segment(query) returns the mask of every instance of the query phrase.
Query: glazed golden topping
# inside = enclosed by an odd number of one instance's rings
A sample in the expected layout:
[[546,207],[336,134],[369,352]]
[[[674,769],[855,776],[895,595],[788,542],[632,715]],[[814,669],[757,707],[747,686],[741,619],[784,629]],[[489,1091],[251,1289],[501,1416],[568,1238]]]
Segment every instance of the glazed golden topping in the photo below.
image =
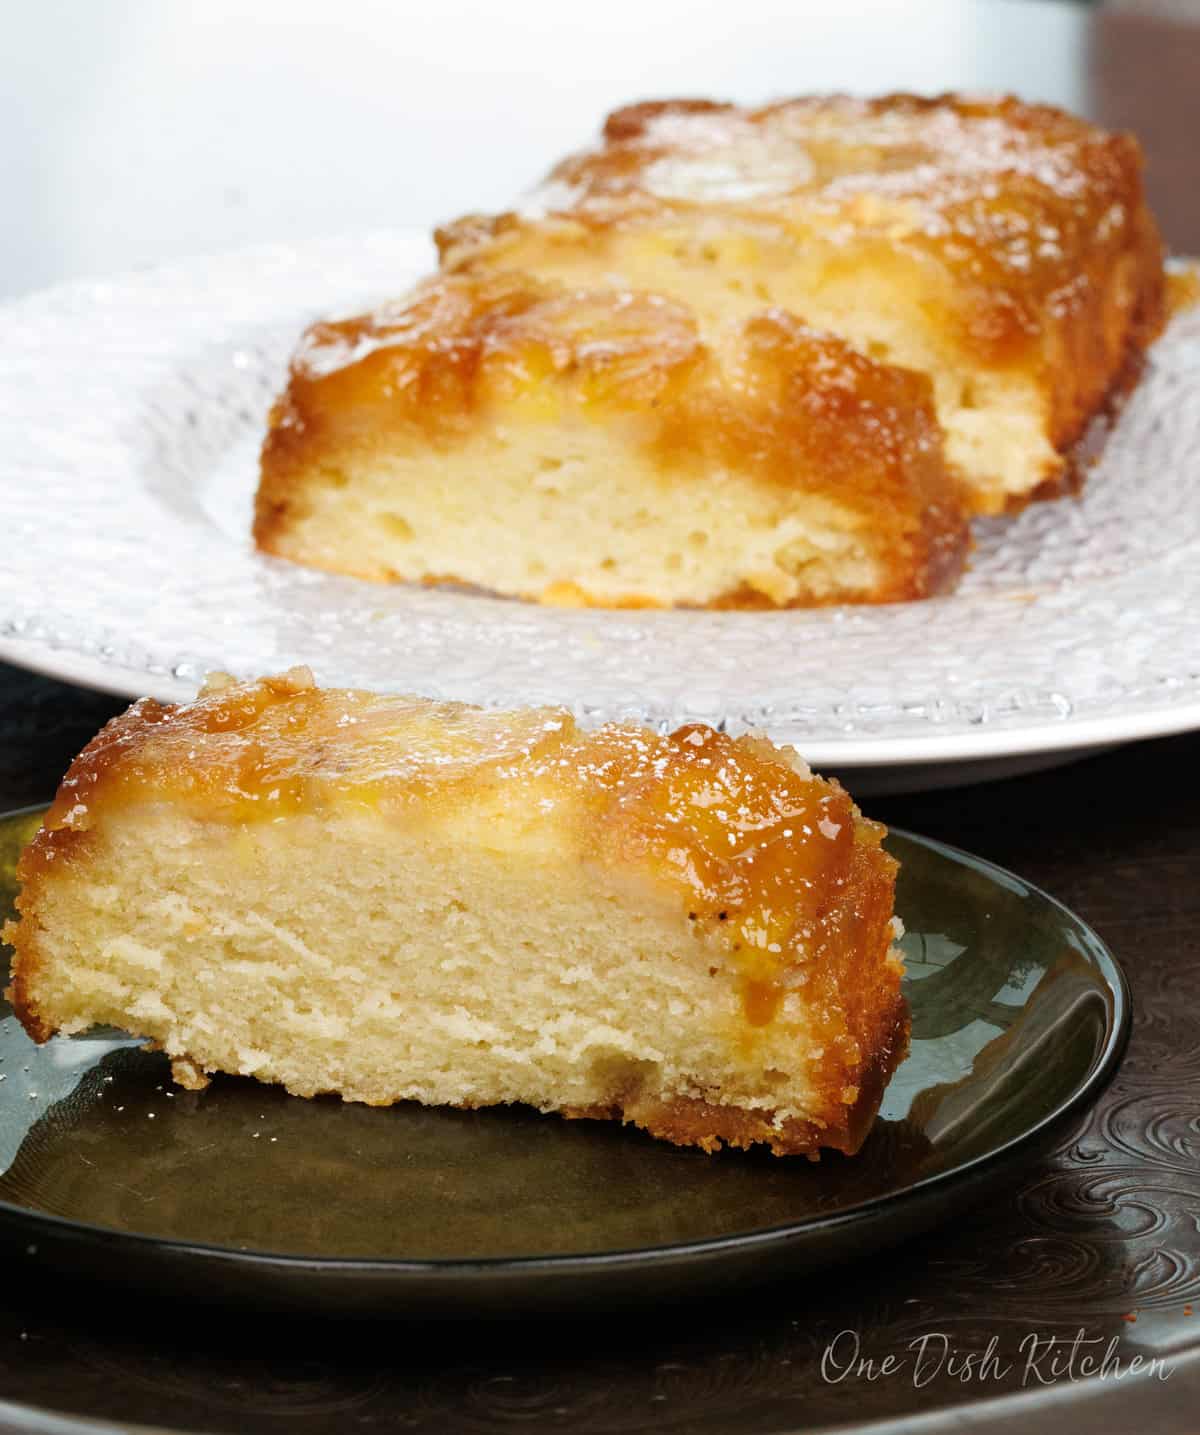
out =
[[823,246],[832,255],[881,244],[939,261],[978,294],[977,343],[1002,351],[1039,332],[1048,303],[1065,309],[1082,301],[1078,285],[1102,256],[1159,243],[1143,203],[1140,152],[1132,136],[1109,133],[1051,107],[1024,104],[1014,99],[895,95],[869,100],[838,96],[803,98],[751,109],[700,101],[671,101],[631,106],[609,117],[600,147],[565,159],[520,210],[491,218],[475,215],[438,232],[444,262],[453,266],[483,258],[496,240],[509,244],[524,230],[560,248],[605,243],[604,237],[664,228],[675,234],[720,223],[768,242]]
[[579,207],[614,196],[644,193],[666,201],[752,203],[790,218],[842,219],[856,231],[878,229],[891,238],[922,236],[953,257],[1029,277],[1065,273],[1086,237],[1102,243],[1105,231],[1126,222],[1125,204],[1139,195],[1140,157],[1133,138],[1104,131],[1052,107],[1024,104],[1014,99],[896,95],[871,100],[839,96],[804,98],[746,110],[731,106],[696,110],[694,103],[633,106],[610,117],[601,150],[564,160],[550,178],[577,188]]
[[342,803],[398,802],[477,777],[505,762],[525,760],[548,744],[560,741],[569,715],[548,709],[495,714],[460,704],[433,704],[420,698],[381,696],[360,690],[319,690],[307,669],[298,669],[249,684],[214,685],[190,705],[167,705],[145,698],[107,725],[73,763],[46,818],[46,828],[87,831],[98,803],[152,801],[160,791],[215,820],[253,823],[322,809]]
[[292,396],[302,410],[308,397],[330,407],[353,402],[359,424],[370,414],[382,414],[392,428],[407,426],[420,433],[454,432],[464,420],[495,403],[545,394],[556,379],[581,403],[614,406],[649,405],[669,390],[674,380],[704,356],[694,320],[685,307],[655,295],[610,291],[567,291],[518,274],[504,273],[473,278],[436,278],[422,284],[409,296],[357,317],[314,325],[306,332],[292,366]]
[[1200,267],[1192,266],[1170,273],[1167,279],[1167,312],[1172,315],[1184,312],[1200,304]]
[[305,669],[278,677],[218,688],[183,706],[142,701],[107,726],[72,765],[21,874],[24,880],[117,807],[169,798],[202,819],[246,826],[364,806],[397,821],[476,823],[553,820],[562,841],[578,843],[577,860],[646,876],[657,890],[671,892],[688,921],[718,937],[740,972],[747,1023],[755,1027],[773,1019],[790,985],[805,983],[862,937],[846,929],[848,911],[872,919],[886,943],[894,865],[878,848],[884,829],[861,818],[847,794],[760,739],[735,739],[695,724],[665,736],[628,724],[582,733],[564,710],[546,709],[498,714],[458,704],[317,688]]

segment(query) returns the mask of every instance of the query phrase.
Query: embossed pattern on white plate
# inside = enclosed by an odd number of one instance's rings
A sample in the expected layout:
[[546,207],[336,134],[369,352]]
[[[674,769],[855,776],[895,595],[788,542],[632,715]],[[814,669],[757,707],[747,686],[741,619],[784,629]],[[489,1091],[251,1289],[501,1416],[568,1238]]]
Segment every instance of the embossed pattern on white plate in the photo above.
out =
[[771,613],[562,611],[448,590],[379,586],[317,573],[255,554],[247,536],[259,440],[300,328],[317,314],[346,313],[402,289],[432,262],[427,240],[401,232],[236,254],[38,294],[0,309],[0,645],[33,664],[51,654],[102,666],[117,689],[178,697],[214,666],[247,676],[307,661],[323,683],[415,691],[500,705],[563,701],[587,721],[634,715],[665,726],[694,719],[758,728],[853,762],[855,744],[1076,723],[1200,704],[1200,309],[1179,316],[1153,351],[1145,379],[1124,408],[1080,499],[1033,506],[1016,519],[981,522],[972,566],[955,595],[916,604]]

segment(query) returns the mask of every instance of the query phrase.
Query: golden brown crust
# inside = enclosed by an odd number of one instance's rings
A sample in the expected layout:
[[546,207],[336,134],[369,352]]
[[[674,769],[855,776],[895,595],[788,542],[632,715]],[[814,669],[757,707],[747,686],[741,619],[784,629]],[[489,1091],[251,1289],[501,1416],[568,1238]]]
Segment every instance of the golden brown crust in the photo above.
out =
[[453,270],[498,264],[538,268],[538,257],[579,247],[604,257],[625,236],[725,229],[827,258],[828,265],[883,268],[905,262],[909,286],[938,271],[950,284],[930,283],[927,308],[942,333],[973,366],[1028,374],[1045,397],[1047,439],[1061,453],[1068,451],[1134,359],[1162,329],[1164,288],[1162,243],[1143,194],[1141,151],[1132,136],[1106,132],[1054,108],[1006,99],[896,94],[868,101],[837,95],[784,101],[752,110],[691,100],[633,105],[611,115],[601,147],[563,160],[525,211],[468,219],[437,232],[444,267]]
[[1191,264],[1186,267],[1170,272],[1167,277],[1166,305],[1168,318],[1200,305],[1200,266]]
[[1092,435],[1096,428],[1103,434],[1115,419],[1125,401],[1138,384],[1146,365],[1146,352],[1150,344],[1159,334],[1168,312],[1167,305],[1154,296],[1145,296],[1150,308],[1134,315],[1128,330],[1125,355],[1107,390],[1091,410],[1078,413],[1076,429],[1062,437],[1059,447],[1062,458],[1062,467],[1027,494],[1010,496],[1005,511],[1011,515],[1022,511],[1031,502],[1052,500],[1080,493],[1098,454]]
[[[745,473],[759,481],[824,496],[864,518],[879,542],[877,583],[867,591],[833,593],[832,599],[883,602],[927,596],[951,587],[964,566],[968,534],[961,493],[945,468],[928,379],[878,362],[832,336],[816,333],[782,310],[767,310],[742,324],[720,354],[701,340],[690,310],[658,295],[617,291],[566,291],[511,273],[443,277],[422,285],[410,299],[360,317],[309,329],[293,362],[287,392],[275,409],[264,448],[253,535],[261,550],[288,555],[287,538],[311,484],[336,483],[364,454],[452,448],[501,416],[557,419],[565,412],[593,421],[629,414],[640,426],[628,441],[660,471],[701,480],[716,470]],[[763,606],[764,598],[732,593],[713,606]],[[597,602],[585,589],[545,600]],[[653,595],[629,594],[618,605],[650,606]],[[361,573],[380,576],[366,554]]]
[[[14,964],[10,984],[3,992],[12,1007],[14,1014],[32,1040],[42,1044],[55,1034],[56,1026],[41,1015],[31,994],[41,963],[41,959],[36,935],[29,930],[31,917],[24,922],[8,922],[0,931],[0,937],[15,948],[20,938],[21,961]],[[36,904],[29,903],[29,911],[36,912]]]
[[910,1013],[907,1001],[898,993],[892,1007],[881,1012],[879,1039],[858,1078],[858,1094],[851,1104],[833,1100],[825,1108],[832,1114],[832,1122],[784,1116],[771,1109],[755,1109],[707,1101],[697,1097],[662,1098],[641,1093],[630,1093],[611,1105],[567,1108],[561,1113],[570,1119],[617,1119],[677,1145],[695,1146],[711,1154],[725,1146],[744,1149],[763,1143],[777,1156],[805,1155],[815,1160],[822,1148],[854,1155],[861,1148],[874,1122],[886,1085],[909,1051]]
[[[43,895],[67,866],[86,862],[92,835],[127,804],[169,802],[183,814],[235,827],[355,806],[400,815],[418,805],[424,821],[467,801],[495,800],[510,809],[536,811],[542,801],[572,813],[582,856],[603,870],[636,875],[676,905],[681,920],[696,936],[699,963],[717,942],[736,974],[742,1009],[728,1040],[751,1055],[761,1035],[793,1020],[792,993],[803,992],[802,1031],[824,1050],[806,1115],[813,1143],[854,1150],[906,1045],[899,963],[890,955],[896,862],[882,850],[883,827],[864,819],[840,785],[814,776],[762,739],[734,738],[694,724],[663,737],[641,727],[612,725],[584,734],[558,709],[496,715],[461,705],[315,688],[304,669],[257,683],[231,686],[177,707],[144,700],[106,726],[72,764],[37,836],[18,864],[20,918],[6,933],[16,952],[10,1000],[32,1038],[43,1042],[55,1028],[36,1000]],[[624,1117],[672,1140],[767,1141],[781,1151],[808,1150],[801,1127],[769,1128],[771,1117],[646,1093],[627,1093]]]

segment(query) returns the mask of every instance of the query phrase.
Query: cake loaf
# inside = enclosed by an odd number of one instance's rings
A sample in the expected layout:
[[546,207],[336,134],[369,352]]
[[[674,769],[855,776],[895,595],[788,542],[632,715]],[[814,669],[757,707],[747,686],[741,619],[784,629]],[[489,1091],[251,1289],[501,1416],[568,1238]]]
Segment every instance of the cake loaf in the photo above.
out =
[[514,1102],[573,1117],[620,1118],[668,1141],[707,1149],[764,1143],[779,1155],[859,1148],[890,1075],[907,1051],[908,1021],[892,912],[895,863],[881,848],[882,827],[864,819],[839,785],[814,777],[789,749],[691,724],[665,737],[631,724],[583,732],[559,709],[495,713],[456,704],[317,688],[305,669],[250,684],[214,678],[196,701],[176,707],[144,700],[108,725],[75,761],[20,867],[19,917],[4,933],[15,949],[10,1000],[35,1040],[109,1023],[152,1040],[171,1057],[176,1081],[201,1088],[214,1071],[254,1077],[306,1097],[326,1092],[377,1105],[408,1101],[472,1108]]

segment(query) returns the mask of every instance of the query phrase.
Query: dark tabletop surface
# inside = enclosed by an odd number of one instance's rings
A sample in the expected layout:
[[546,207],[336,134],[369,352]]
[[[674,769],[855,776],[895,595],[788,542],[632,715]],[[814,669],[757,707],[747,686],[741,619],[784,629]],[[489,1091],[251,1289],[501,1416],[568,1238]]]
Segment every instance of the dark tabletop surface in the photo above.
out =
[[[662,1431],[753,1435],[901,1419],[889,1429],[962,1428],[949,1411],[976,1430],[1193,1431],[1200,1428],[1200,872],[1199,734],[1131,746],[1035,776],[866,804],[872,815],[963,847],[1013,869],[1055,895],[1096,928],[1126,968],[1134,996],[1134,1032],[1124,1065],[1094,1111],[1004,1197],[905,1247],[798,1288],[775,1288],[704,1308],[558,1323],[413,1328],[268,1321],[238,1312],[190,1310],[82,1285],[41,1287],[9,1251],[0,1316],[0,1429],[67,1429],[3,1402],[115,1421],[193,1430],[343,1435],[348,1431]],[[330,227],[327,215],[299,208],[302,188],[266,162],[272,138],[231,107],[214,117],[214,154],[190,153],[188,183],[161,200],[174,148],[188,140],[189,98],[171,64],[206,64],[199,39],[177,44],[150,22],[158,7],[125,5],[120,39],[146,84],[81,90],[73,81],[98,41],[91,19],[24,93],[15,81],[0,100],[43,108],[5,126],[6,192],[28,180],[28,225],[4,227],[2,293],[108,263],[104,242],[135,243],[135,260]],[[1139,131],[1147,148],[1149,191],[1176,251],[1199,253],[1200,18],[1183,3],[1111,6],[964,3],[961,44],[931,53],[929,37],[952,29],[946,4],[891,37],[847,13],[841,29],[875,35],[864,73],[872,85],[885,58],[901,83],[932,89],[921,63],[956,83],[1014,87]],[[70,757],[123,702],[0,666],[0,810],[48,799]],[[766,45],[731,24],[728,40],[704,46],[690,30],[680,55],[613,76],[613,99],[670,89],[768,93],[846,82],[851,45]],[[522,105],[494,105],[506,165],[445,163],[479,204],[491,179],[506,192],[590,125],[608,94],[560,83],[557,101],[571,120],[526,136],[511,129]],[[307,113],[309,92],[286,78],[300,51],[274,5],[263,5],[280,34],[221,74],[231,93],[274,76],[276,100]],[[434,170],[413,214],[395,213],[393,187],[339,206],[347,225],[433,219],[467,205],[436,188]],[[958,1352],[993,1353],[1008,1375],[960,1378],[945,1362],[927,1382],[914,1379],[912,1341],[942,1335]],[[1158,1375],[1080,1382],[1067,1357],[1078,1332],[1089,1354],[1113,1347],[1126,1373],[1135,1355],[1164,1357]],[[864,1358],[896,1357],[897,1374],[835,1381],[822,1377],[822,1352],[841,1332],[853,1332]],[[56,46],[52,4],[14,13],[15,41],[35,53]],[[146,125],[137,105],[154,103],[155,87],[181,99],[171,133]],[[1058,1372],[1028,1373],[1030,1339],[1064,1341]],[[154,221],[114,229],[110,201],[127,217],[137,200],[153,207]],[[296,146],[293,164],[316,183],[320,149]],[[77,218],[64,227],[54,196],[75,184]],[[120,73],[121,47],[106,31],[105,73]],[[94,137],[116,157],[107,174],[88,148]],[[531,156],[516,176],[510,146],[523,144]],[[469,39],[448,6],[441,29]],[[221,126],[239,133],[233,150],[220,151]],[[531,114],[547,97],[530,81]],[[127,152],[119,147],[126,132],[145,137]],[[349,173],[341,146],[330,175]],[[483,26],[475,48],[499,44]],[[528,41],[508,36],[514,57]]]

